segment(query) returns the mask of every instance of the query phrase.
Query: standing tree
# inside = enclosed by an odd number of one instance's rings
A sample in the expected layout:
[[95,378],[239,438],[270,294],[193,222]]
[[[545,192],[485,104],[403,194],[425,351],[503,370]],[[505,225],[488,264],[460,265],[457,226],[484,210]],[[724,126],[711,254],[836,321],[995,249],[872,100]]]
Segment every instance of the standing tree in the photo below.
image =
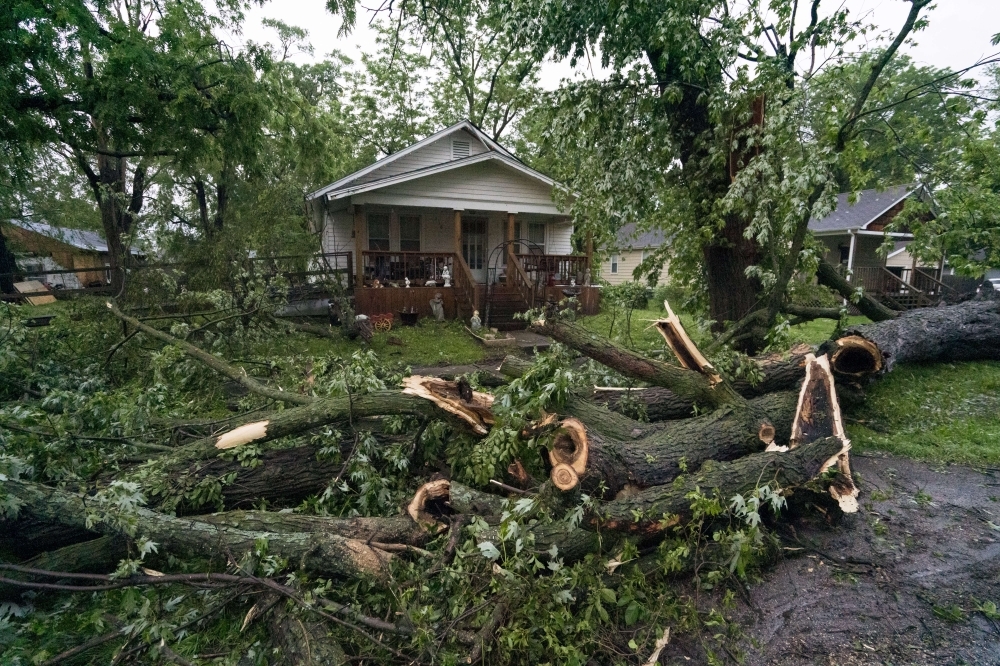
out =
[[53,3],[32,0],[3,10],[0,41],[12,57],[3,61],[5,142],[16,146],[44,144],[55,146],[83,173],[98,207],[108,247],[114,289],[122,286],[129,259],[126,249],[147,195],[150,170],[168,158],[187,163],[206,152],[210,137],[222,134],[242,139],[259,129],[258,113],[241,93],[253,82],[255,69],[266,61],[262,53],[235,54],[214,34],[217,29],[239,27],[246,2],[230,0],[218,4],[218,14],[211,14],[199,3],[63,0]]
[[597,49],[612,74],[605,80],[566,85],[555,95],[556,108],[544,136],[556,154],[572,155],[561,173],[581,194],[574,206],[579,227],[606,238],[627,221],[663,229],[674,238],[672,271],[703,276],[710,315],[720,330],[726,321],[735,322],[733,342],[748,350],[759,349],[782,309],[789,280],[808,257],[807,221],[830,211],[836,191],[839,157],[858,140],[858,123],[869,110],[872,92],[885,76],[902,43],[925,23],[921,14],[928,0],[911,0],[907,19],[884,49],[869,58],[862,76],[824,116],[819,130],[804,123],[820,100],[807,85],[826,60],[838,61],[856,36],[868,30],[840,7],[824,16],[825,3],[782,0],[736,7],[722,0],[607,4],[583,2],[555,5],[534,0],[520,0],[509,8],[511,31],[532,35],[539,54],[550,50],[575,62]]

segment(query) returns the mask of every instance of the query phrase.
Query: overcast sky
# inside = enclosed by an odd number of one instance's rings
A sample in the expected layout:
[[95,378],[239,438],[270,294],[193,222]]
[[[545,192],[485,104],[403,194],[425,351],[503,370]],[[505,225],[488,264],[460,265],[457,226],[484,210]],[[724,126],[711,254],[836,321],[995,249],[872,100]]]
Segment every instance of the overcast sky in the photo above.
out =
[[[989,43],[992,35],[1000,32],[1000,0],[938,0],[937,7],[929,13],[930,26],[916,37],[916,45],[906,49],[917,63],[956,69],[967,67],[983,57],[1000,51]],[[282,0],[268,3],[248,13],[242,38],[260,42],[269,41],[276,43],[273,33],[261,25],[262,18],[274,18],[307,30],[316,54],[311,58],[302,54],[296,58],[299,62],[320,59],[337,49],[357,62],[361,53],[374,51],[374,34],[367,26],[371,14],[359,8],[358,24],[353,33],[345,38],[337,38],[340,20],[325,10],[324,0]],[[854,16],[862,15],[882,29],[895,30],[902,25],[910,5],[903,0],[844,0]],[[562,78],[573,76],[588,76],[586,69],[575,73],[565,61],[558,63],[546,63],[542,68],[541,83],[547,89],[554,89]],[[378,3],[363,3],[373,6]]]

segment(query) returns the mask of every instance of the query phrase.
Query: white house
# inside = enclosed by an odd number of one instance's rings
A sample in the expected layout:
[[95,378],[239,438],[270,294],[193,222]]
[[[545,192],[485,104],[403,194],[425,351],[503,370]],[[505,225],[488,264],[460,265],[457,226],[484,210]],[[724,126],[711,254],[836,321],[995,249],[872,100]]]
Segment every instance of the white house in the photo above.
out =
[[[368,314],[395,312],[412,307],[426,309],[427,295],[412,290],[441,290],[448,314],[487,307],[487,301],[520,294],[523,307],[544,296],[544,289],[583,281],[587,258],[572,254],[573,224],[555,201],[559,183],[526,165],[468,121],[462,121],[309,194],[306,198],[321,234],[322,250],[343,268],[348,261],[353,274],[357,310]],[[444,288],[446,268],[452,287]],[[396,293],[393,288],[406,289],[408,279],[411,291]],[[370,290],[387,288],[376,294]]]

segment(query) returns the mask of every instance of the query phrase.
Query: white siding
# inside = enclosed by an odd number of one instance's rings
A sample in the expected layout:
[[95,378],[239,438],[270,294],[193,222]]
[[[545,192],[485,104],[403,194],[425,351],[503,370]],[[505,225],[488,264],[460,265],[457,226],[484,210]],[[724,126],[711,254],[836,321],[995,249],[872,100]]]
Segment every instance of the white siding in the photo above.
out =
[[326,215],[326,222],[323,229],[321,245],[324,253],[328,253],[350,251],[354,252],[353,225],[353,218],[349,211],[337,211]]
[[417,197],[442,201],[453,201],[457,203],[474,202],[470,207],[485,210],[507,211],[516,212],[519,206],[556,210],[552,200],[551,187],[494,162],[486,162],[432,175],[383,188],[371,194],[373,199],[379,196],[392,197]]
[[[599,277],[613,285],[617,285],[634,280],[633,271],[642,262],[642,250],[631,250],[618,253],[618,273],[611,273],[611,262],[610,257],[606,257],[601,264]],[[666,284],[668,277],[668,267],[665,263],[660,271],[658,284]]]
[[572,244],[571,240],[574,227],[572,223],[567,221],[555,221],[547,223],[546,236],[546,254],[568,255],[573,253]]
[[449,135],[442,137],[419,149],[379,168],[352,182],[352,186],[370,182],[447,162],[452,161],[452,140],[468,141],[470,149],[469,155],[475,155],[488,151],[480,140],[464,130],[460,130]]

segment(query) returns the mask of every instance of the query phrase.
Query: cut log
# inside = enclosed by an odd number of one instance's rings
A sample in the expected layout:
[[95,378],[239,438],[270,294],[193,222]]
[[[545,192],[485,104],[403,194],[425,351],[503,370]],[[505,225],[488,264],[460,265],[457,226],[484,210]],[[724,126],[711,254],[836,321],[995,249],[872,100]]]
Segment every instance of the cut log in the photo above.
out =
[[991,297],[969,301],[956,305],[910,310],[891,320],[848,328],[840,339],[825,344],[821,351],[829,352],[832,370],[839,375],[850,378],[857,378],[889,372],[898,363],[1000,359],[1000,299]]
[[[288,559],[292,566],[325,576],[349,577],[372,576],[385,579],[392,556],[359,540],[347,538],[334,534],[291,532],[259,532],[220,526],[189,518],[178,518],[136,507],[128,516],[138,535],[143,535],[159,545],[161,549],[186,556],[195,554],[211,558],[221,557],[230,552],[237,555],[254,550],[257,540],[264,539],[268,544],[269,554]],[[27,482],[10,480],[3,482],[3,491],[22,503],[21,511],[41,521],[72,526],[85,526],[95,511],[104,507],[95,506],[92,498]],[[102,522],[91,526],[95,531],[113,535],[122,534],[122,527],[115,522]]]
[[[795,402],[795,395],[785,392],[753,400],[750,409],[729,406],[700,417],[651,425],[634,423],[633,432],[640,431],[640,437],[614,437],[605,433],[624,434],[620,416],[603,411],[614,419],[597,419],[601,409],[593,406],[585,419],[564,421],[549,454],[551,469],[550,478],[559,489],[568,490],[580,485],[585,492],[594,493],[603,483],[609,499],[620,493],[667,483],[687,470],[695,469],[707,460],[732,460],[764,449],[775,438],[775,429],[770,419],[764,420],[756,414],[776,414],[783,428],[791,423]],[[609,421],[612,427],[595,425]]]

